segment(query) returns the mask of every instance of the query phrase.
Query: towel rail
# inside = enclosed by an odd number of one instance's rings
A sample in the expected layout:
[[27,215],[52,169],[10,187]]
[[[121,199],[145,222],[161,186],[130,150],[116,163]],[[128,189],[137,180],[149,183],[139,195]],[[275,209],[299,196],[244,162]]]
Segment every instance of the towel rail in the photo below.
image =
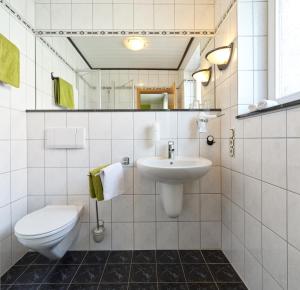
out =
[[[124,157],[121,162],[122,166],[124,166],[125,167],[130,165],[130,158],[128,157]],[[100,171],[99,173],[94,176],[99,176],[100,175]],[[90,176],[90,174],[87,175]]]

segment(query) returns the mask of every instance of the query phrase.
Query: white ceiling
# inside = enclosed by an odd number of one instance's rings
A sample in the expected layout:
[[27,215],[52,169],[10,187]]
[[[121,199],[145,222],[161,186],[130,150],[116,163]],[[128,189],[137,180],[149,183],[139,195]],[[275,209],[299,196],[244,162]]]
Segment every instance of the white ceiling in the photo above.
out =
[[72,40],[93,68],[135,68],[144,69],[148,68],[159,69],[176,69],[180,62],[190,40],[190,37],[155,37],[146,37],[147,43],[147,47],[140,51],[132,51],[126,48],[123,43],[124,37],[72,37]]

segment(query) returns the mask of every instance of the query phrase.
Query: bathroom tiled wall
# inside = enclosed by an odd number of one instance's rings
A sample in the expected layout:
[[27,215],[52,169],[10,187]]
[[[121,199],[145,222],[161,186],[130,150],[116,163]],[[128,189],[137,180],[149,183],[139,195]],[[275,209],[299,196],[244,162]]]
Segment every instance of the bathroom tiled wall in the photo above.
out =
[[[26,132],[26,115],[25,111],[26,107],[34,105],[35,79],[35,67],[34,63],[35,59],[35,39],[33,34],[22,24],[9,14],[0,2],[0,32],[17,46],[20,50],[21,55],[20,59],[21,67],[21,82],[19,90],[8,85],[0,84],[0,273],[4,272],[12,265],[23,255],[25,251],[17,242],[13,234],[13,227],[17,220],[24,216],[27,212],[27,155]],[[19,11],[25,15],[28,22],[32,22],[34,18],[34,5],[33,1],[14,1],[10,0],[11,4]]]
[[117,0],[77,1],[71,0],[59,1],[51,0],[53,1],[36,0],[36,29],[71,30],[69,29],[77,30],[133,30],[214,30],[214,0]]
[[[297,179],[299,175],[299,120],[300,112],[299,108],[277,112],[243,120],[236,120],[237,110],[244,111],[246,105],[267,97],[266,88],[267,84],[264,77],[267,73],[266,50],[267,28],[267,1],[238,1],[217,33],[216,38],[227,39],[224,44],[235,38],[238,51],[234,61],[225,73],[233,75],[220,84],[228,89],[218,90],[221,77],[217,79],[217,97],[223,110],[224,115],[221,121],[221,153],[222,197],[222,249],[247,285],[250,290],[265,290],[284,289],[295,290],[299,288],[300,251],[298,226],[300,207],[300,188]],[[234,158],[229,157],[229,128],[235,129],[236,139],[236,152]],[[237,27],[227,25],[235,22]],[[235,31],[231,38],[226,37]]]
[[[28,200],[29,212],[42,207],[47,204],[66,204],[83,203],[85,207],[80,235],[73,249],[178,249],[206,249],[210,248],[217,249],[221,248],[221,227],[220,160],[220,119],[216,119],[210,123],[209,133],[214,135],[216,143],[211,147],[206,144],[206,134],[198,134],[196,128],[196,119],[199,113],[191,112],[127,112],[99,113],[95,112],[65,113],[35,113],[27,113],[28,123]],[[132,166],[125,168],[126,176],[126,194],[107,202],[100,203],[100,216],[105,220],[106,234],[105,240],[99,244],[94,243],[91,232],[95,225],[95,202],[89,198],[87,176],[89,169],[104,163],[117,162],[126,156],[130,157],[131,163],[142,157],[158,155],[167,156],[167,140],[174,140],[176,145],[176,154],[183,156],[204,156],[213,160],[214,165],[210,172],[199,181],[185,186],[184,207],[183,211],[178,219],[169,219],[163,211],[155,183],[140,176],[136,168]],[[49,150],[44,148],[44,129],[51,127],[74,127],[72,126],[86,127],[88,134],[86,148],[81,150]],[[156,145],[149,138],[149,129],[155,121],[159,121],[161,125],[161,140]]]

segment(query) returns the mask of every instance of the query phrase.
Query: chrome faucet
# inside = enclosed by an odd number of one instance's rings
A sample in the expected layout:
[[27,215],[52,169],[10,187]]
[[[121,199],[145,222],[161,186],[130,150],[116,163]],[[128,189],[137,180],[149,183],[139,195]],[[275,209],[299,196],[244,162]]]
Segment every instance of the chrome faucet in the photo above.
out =
[[175,154],[175,145],[174,141],[169,141],[168,144],[168,159],[172,159],[173,161]]

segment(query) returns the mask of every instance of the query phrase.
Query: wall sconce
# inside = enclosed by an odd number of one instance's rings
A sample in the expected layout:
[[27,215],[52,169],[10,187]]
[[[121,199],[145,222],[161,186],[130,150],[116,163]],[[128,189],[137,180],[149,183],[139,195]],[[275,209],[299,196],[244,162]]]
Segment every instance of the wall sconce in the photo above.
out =
[[221,71],[226,69],[230,63],[231,59],[232,59],[233,51],[234,44],[232,42],[230,45],[217,48],[212,50],[206,54],[206,59],[212,64],[216,64]]
[[201,82],[203,86],[208,86],[208,85],[210,82],[212,74],[212,67],[211,67],[207,69],[202,69],[197,71],[192,74],[192,76],[197,82]]

